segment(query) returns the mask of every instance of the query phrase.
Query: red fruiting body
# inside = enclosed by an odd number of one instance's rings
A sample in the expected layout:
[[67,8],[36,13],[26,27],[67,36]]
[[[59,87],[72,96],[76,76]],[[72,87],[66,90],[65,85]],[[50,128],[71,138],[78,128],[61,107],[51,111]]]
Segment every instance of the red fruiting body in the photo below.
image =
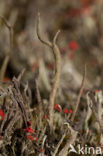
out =
[[46,150],[44,149],[40,149],[40,153],[44,152]]
[[66,108],[62,111],[66,114],[68,114],[68,109]]
[[24,129],[24,132],[28,131],[26,130],[28,129]]
[[34,141],[37,141],[39,139],[37,138],[36,137]]
[[69,46],[70,49],[73,50],[77,50],[79,47],[78,43],[75,41],[70,41]]
[[10,81],[10,78],[6,77],[3,79],[3,82],[6,82]]
[[59,104],[55,104],[54,107],[54,109],[58,111],[59,112],[61,112],[61,108]]
[[28,132],[32,134],[33,132],[34,134],[34,131],[30,126],[28,129]]
[[73,112],[72,110],[68,110],[66,107],[63,111],[65,114],[69,114]]
[[100,91],[97,89],[95,89],[94,92],[96,94]]
[[33,136],[29,135],[25,136],[27,137],[27,139],[33,140]]
[[88,132],[89,133],[92,131],[89,129]]
[[45,114],[43,118],[43,120],[47,119],[47,115]]
[[73,111],[72,110],[68,110],[68,113],[72,113]]
[[34,134],[34,130],[30,127],[29,127],[25,129],[24,130],[24,131],[32,134],[33,132]]
[[5,116],[4,112],[0,109],[0,116],[1,120],[4,120]]

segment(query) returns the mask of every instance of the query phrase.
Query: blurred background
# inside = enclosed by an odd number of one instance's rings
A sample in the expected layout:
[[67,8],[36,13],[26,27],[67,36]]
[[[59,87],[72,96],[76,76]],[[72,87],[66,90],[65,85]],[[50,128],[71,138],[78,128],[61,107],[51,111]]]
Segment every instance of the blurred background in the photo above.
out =
[[[85,89],[102,89],[103,87],[103,37],[103,0],[49,0],[51,1],[45,0],[0,0],[0,16],[5,17],[9,24],[13,26],[14,31],[13,50],[12,54],[9,61],[4,81],[8,81],[14,76],[18,76],[18,75],[24,67],[26,71],[23,77],[24,81],[29,81],[31,88],[34,88],[33,83],[35,76],[36,71],[39,69],[40,74],[39,77],[39,85],[42,97],[47,98],[51,88],[53,82],[55,61],[51,50],[40,42],[37,37],[36,30],[37,12],[40,11],[41,15],[40,27],[42,36],[47,39],[51,41],[59,28],[61,32],[58,39],[58,45],[60,49],[62,59],[61,70],[61,78],[57,97],[57,101],[59,101],[62,103],[68,103],[68,99],[74,98],[80,87],[83,75],[84,69],[84,65],[86,62],[87,66],[86,82]],[[0,65],[2,66],[3,61],[7,54],[10,47],[9,42],[9,33],[7,28],[1,19],[0,21]]]

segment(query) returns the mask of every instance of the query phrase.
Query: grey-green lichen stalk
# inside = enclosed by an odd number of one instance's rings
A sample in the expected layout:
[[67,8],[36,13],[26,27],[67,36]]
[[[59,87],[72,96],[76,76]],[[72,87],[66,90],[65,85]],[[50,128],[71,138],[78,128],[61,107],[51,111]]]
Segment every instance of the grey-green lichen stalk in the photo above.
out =
[[44,40],[40,33],[40,13],[38,13],[37,26],[37,35],[39,39],[42,43],[47,45],[48,46],[52,49],[55,59],[55,72],[54,81],[52,89],[50,93],[49,102],[49,123],[51,132],[53,132],[53,123],[54,111],[53,107],[54,109],[54,105],[57,89],[58,89],[60,76],[61,70],[61,58],[60,51],[56,43],[57,38],[60,32],[60,30],[58,31],[57,32],[55,36],[54,37],[53,42],[47,41],[49,40]]

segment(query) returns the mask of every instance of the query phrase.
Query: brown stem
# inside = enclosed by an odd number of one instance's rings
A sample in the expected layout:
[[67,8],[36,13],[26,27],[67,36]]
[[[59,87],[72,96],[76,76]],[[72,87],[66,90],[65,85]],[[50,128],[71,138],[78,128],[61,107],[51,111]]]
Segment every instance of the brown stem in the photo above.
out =
[[82,94],[85,82],[86,76],[86,65],[85,63],[85,68],[82,82],[80,89],[79,94],[77,98],[75,109],[74,108],[73,114],[71,120],[73,122],[77,112],[79,106],[81,95],[82,97]]
[[38,82],[39,74],[39,70],[38,72],[35,79],[36,92],[38,105],[40,106],[38,106],[39,108],[39,122],[38,124],[39,126],[38,125],[39,129],[42,127],[42,123],[43,109],[42,102],[39,89]]
[[53,107],[54,109],[54,103],[55,99],[58,86],[60,77],[61,61],[60,51],[57,45],[56,46],[56,41],[60,31],[58,31],[54,37],[53,42],[54,43],[49,42],[48,40],[44,40],[40,33],[40,26],[39,28],[40,22],[40,13],[38,13],[37,28],[37,35],[40,41],[44,44],[45,44],[51,48],[55,57],[55,71],[56,69],[54,80],[53,86],[50,94],[49,101],[49,119],[50,129],[52,133],[53,131],[53,120],[54,112]]

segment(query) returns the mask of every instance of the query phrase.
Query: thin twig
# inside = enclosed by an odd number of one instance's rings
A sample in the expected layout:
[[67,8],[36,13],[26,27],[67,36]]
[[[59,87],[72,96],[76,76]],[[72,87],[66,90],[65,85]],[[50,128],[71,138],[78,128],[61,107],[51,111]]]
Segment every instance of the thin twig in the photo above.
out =
[[56,40],[58,36],[60,31],[58,31],[55,36],[53,42],[53,50],[55,57],[55,74],[53,86],[50,94],[49,103],[49,112],[50,126],[52,132],[53,130],[53,123],[54,109],[54,103],[56,95],[57,90],[59,85],[60,76],[61,70],[61,57],[59,49],[55,42],[56,42]]
[[[38,83],[39,73],[36,74],[35,82],[36,90],[37,100],[39,107],[39,126],[37,127],[41,128],[42,124],[43,108],[42,103],[42,102],[39,89]],[[38,70],[38,72],[39,72],[39,71]]]
[[62,136],[62,137],[57,145],[55,150],[53,154],[53,156],[56,156],[57,152],[58,152],[59,148],[63,141],[66,135],[66,134],[65,132]]
[[58,87],[60,76],[61,62],[61,58],[60,51],[57,45],[56,46],[56,42],[59,32],[61,31],[58,31],[54,37],[53,42],[53,43],[50,42],[46,40],[44,40],[40,33],[40,25],[39,27],[40,23],[40,13],[38,13],[37,28],[37,35],[40,41],[45,44],[51,48],[55,57],[55,68],[56,66],[55,71],[56,69],[54,80],[53,86],[50,94],[49,101],[49,123],[51,132],[53,132],[53,123],[54,109],[53,110],[54,106],[54,103],[56,95],[56,94]]
[[23,76],[25,72],[25,67],[21,72],[17,78],[18,81],[20,81]]
[[37,27],[37,34],[38,38],[42,43],[47,45],[48,46],[52,48],[52,43],[47,40],[44,40],[44,38],[42,38],[40,31],[40,13],[38,12],[37,25],[36,29]]
[[71,120],[73,122],[77,112],[79,105],[82,94],[84,87],[86,76],[86,63],[85,66],[83,78],[82,83],[80,89],[79,94],[77,98],[75,109],[74,108],[73,114]]
[[[47,136],[45,135],[42,142],[42,149],[44,149],[44,146]],[[41,156],[45,156],[44,151],[39,155]]]

